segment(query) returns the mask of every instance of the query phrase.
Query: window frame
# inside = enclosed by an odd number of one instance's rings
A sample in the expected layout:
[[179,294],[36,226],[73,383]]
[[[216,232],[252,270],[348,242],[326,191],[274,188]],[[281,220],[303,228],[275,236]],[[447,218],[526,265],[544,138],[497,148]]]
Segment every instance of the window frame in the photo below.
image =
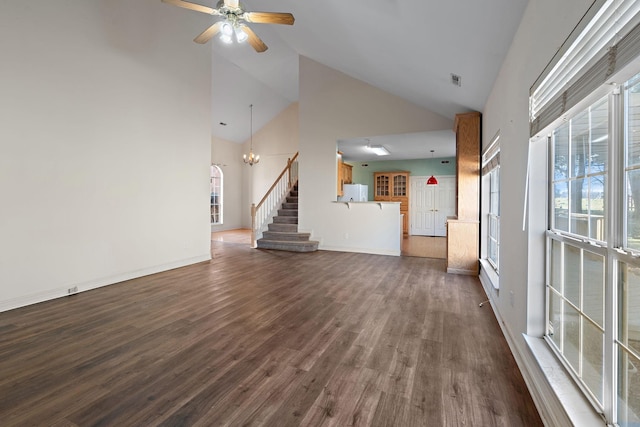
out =
[[[224,175],[222,169],[217,164],[211,164],[210,173],[210,225],[223,225],[223,220],[224,186]],[[217,196],[214,196],[214,189],[219,189]],[[214,176],[214,171],[217,171],[218,177]],[[217,221],[213,220],[216,215],[217,217]],[[217,212],[214,211],[217,206]],[[216,184],[216,177],[218,181]]]
[[[499,214],[495,232],[498,251],[495,260],[490,259],[490,241],[492,234],[490,229],[491,223],[490,213],[492,208],[492,203],[491,199],[492,191],[492,186],[491,182],[492,172],[500,166],[500,131],[499,129],[487,145],[483,148],[481,158],[481,197],[480,201],[481,207],[480,238],[480,279],[488,295],[491,295],[491,290],[495,291],[497,295],[499,288],[499,253],[500,231]],[[500,204],[500,196],[499,192],[500,186],[500,179],[498,173],[498,208]]]
[[[580,173],[575,172],[573,151],[574,145],[574,133],[573,120],[586,112],[589,124],[587,131],[590,138],[593,129],[591,125],[592,121],[592,108],[606,99],[605,104],[610,105],[609,94],[596,99],[585,108],[564,117],[561,124],[551,128],[549,177],[550,183],[550,195],[549,204],[551,211],[551,215],[549,219],[550,227],[560,231],[577,239],[588,239],[593,240],[600,245],[606,245],[608,233],[606,220],[603,225],[602,238],[591,238],[593,217],[591,206],[590,180],[599,177],[608,178],[609,167],[597,172],[592,171],[591,157],[593,141],[589,140],[588,147],[589,160],[583,159],[583,166],[584,170]],[[567,185],[567,229],[555,228],[557,217],[555,209],[555,187],[558,183]],[[556,177],[555,162],[557,158],[554,144],[557,133],[561,129],[566,129],[566,142],[567,150],[566,169],[564,177]],[[580,181],[582,186],[580,193],[584,193],[584,186],[586,181],[589,196],[586,214],[581,208],[579,214],[573,205],[572,198],[576,195],[572,190],[575,184]],[[572,215],[580,215],[587,219],[587,235],[575,232]],[[609,196],[606,180],[603,186],[603,197]],[[611,135],[611,116],[607,119],[608,135]],[[605,166],[609,166],[609,154],[607,149],[607,162]],[[607,208],[605,200],[603,209]]]
[[[621,312],[626,301],[623,301],[621,270],[625,265],[640,270],[640,251],[627,247],[627,162],[626,157],[628,140],[626,132],[628,107],[626,93],[627,79],[623,85],[608,88],[607,102],[609,118],[606,198],[605,209],[606,237],[605,241],[563,230],[554,229],[554,163],[555,159],[553,138],[549,137],[548,199],[549,207],[546,237],[545,329],[544,338],[563,365],[595,409],[611,423],[618,425],[620,414],[628,408],[625,402],[620,400],[621,387],[620,380],[622,374],[628,375],[628,366],[621,366],[621,355],[626,355],[640,367],[640,351],[632,349],[621,341],[620,333],[622,326]],[[602,400],[601,402],[581,379],[580,367],[577,371],[565,357],[553,338],[554,331],[550,328],[551,296],[554,291],[552,280],[552,245],[554,241],[585,251],[597,254],[604,257],[604,290],[602,384]],[[602,97],[602,92],[595,92],[580,103],[580,109],[572,109],[571,117],[578,115],[590,105],[598,103]],[[556,121],[553,131],[561,125],[561,121]],[[636,75],[640,81],[640,66],[638,66]],[[580,310],[582,310],[583,299],[581,295]],[[640,418],[640,413],[635,413],[636,418]],[[570,115],[562,119],[567,122]]]
[[[607,255],[604,261],[604,319],[603,394],[600,412],[608,424],[634,422],[640,422],[640,408],[637,371],[630,373],[628,365],[618,365],[622,360],[619,356],[627,351],[621,342],[619,310],[628,302],[623,300],[621,271],[629,264],[638,270],[640,262],[640,251],[625,250],[627,219],[625,211],[628,207],[626,196],[625,147],[619,144],[625,144],[624,97],[620,95],[620,85],[640,73],[640,2],[633,0],[596,0],[573,30],[558,52],[530,88],[529,106],[530,120],[528,172],[531,162],[531,147],[570,115],[574,116],[604,96],[608,95],[609,120],[608,179],[605,186],[607,194],[605,241],[598,242],[591,238],[551,229],[555,212],[553,197],[553,161],[551,140],[547,137],[547,187],[536,194],[542,198],[546,190],[547,214],[545,218],[546,226],[545,240],[544,295],[544,338],[548,341],[550,304],[549,289],[551,282],[551,241],[558,238],[566,245],[595,249]],[[619,371],[635,375],[630,403],[635,410],[632,420],[626,419],[620,403]],[[583,203],[584,194],[574,196]],[[635,353],[635,360],[640,364],[640,355]],[[549,343],[549,348],[555,351],[553,343]],[[530,176],[527,171],[527,190]],[[537,257],[530,255],[529,262]],[[524,209],[533,210],[533,206]]]
[[[486,258],[488,262],[493,268],[498,275],[499,273],[500,236],[500,166],[498,165],[489,171],[489,209],[487,215],[488,224],[487,225],[487,249]],[[495,246],[495,259],[492,255],[492,245]],[[494,194],[497,199],[497,206],[494,206]]]

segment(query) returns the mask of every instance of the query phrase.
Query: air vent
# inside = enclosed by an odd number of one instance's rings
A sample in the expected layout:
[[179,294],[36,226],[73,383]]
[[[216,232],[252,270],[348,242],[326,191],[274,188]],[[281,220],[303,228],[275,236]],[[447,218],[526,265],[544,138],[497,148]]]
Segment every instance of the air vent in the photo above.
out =
[[461,87],[461,76],[452,73],[451,76],[451,80],[452,84],[457,86],[460,87]]

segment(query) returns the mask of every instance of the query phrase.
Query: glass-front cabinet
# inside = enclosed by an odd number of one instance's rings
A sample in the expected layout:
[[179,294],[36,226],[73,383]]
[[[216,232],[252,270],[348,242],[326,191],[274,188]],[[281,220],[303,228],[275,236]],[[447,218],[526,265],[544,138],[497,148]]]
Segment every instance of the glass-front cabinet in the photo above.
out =
[[389,172],[374,172],[374,201],[391,201],[400,202],[400,212],[403,216],[403,234],[407,235],[409,231],[408,209],[409,203],[409,176],[410,172],[406,171],[393,171]]

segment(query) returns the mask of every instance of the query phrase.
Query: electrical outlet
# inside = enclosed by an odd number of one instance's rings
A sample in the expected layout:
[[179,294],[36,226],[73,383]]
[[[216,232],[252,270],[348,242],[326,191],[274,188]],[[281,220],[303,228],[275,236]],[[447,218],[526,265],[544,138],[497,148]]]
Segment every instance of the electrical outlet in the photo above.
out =
[[349,239],[349,233],[344,233],[344,238],[345,240]]
[[74,294],[78,292],[78,287],[76,286],[73,287],[68,289],[68,293],[69,295]]

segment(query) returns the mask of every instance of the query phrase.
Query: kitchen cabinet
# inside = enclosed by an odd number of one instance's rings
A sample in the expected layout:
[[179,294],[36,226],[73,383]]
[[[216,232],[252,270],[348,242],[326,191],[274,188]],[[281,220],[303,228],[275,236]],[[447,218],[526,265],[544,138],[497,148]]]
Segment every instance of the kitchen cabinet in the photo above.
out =
[[374,201],[387,201],[400,202],[400,210],[403,220],[403,234],[408,236],[409,230],[409,217],[408,213],[409,205],[409,178],[410,172],[406,171],[391,171],[387,172],[374,172]]
[[337,197],[343,196],[344,192],[344,184],[352,184],[352,165],[344,163],[342,156],[342,152],[337,151]]
[[342,165],[342,174],[344,182],[344,184],[353,184],[352,172],[353,166],[349,164],[343,162]]
[[337,195],[338,197],[343,196],[343,187],[344,183],[343,176],[343,171],[342,164],[343,166],[342,152],[338,151],[337,152]]

